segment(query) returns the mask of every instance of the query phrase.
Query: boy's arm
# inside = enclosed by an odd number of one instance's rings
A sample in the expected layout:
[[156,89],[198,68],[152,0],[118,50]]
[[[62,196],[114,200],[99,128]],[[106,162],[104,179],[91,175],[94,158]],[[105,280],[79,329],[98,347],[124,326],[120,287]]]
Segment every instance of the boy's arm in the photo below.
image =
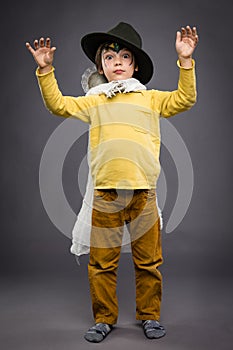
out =
[[196,90],[195,63],[193,59],[192,60],[192,55],[196,47],[198,42],[198,38],[197,31],[195,27],[191,29],[188,25],[186,28],[182,28],[180,33],[178,30],[176,37],[176,49],[178,56],[178,61],[177,63],[180,69],[180,73],[178,85],[178,89],[174,91],[170,92],[159,92],[158,100],[159,104],[158,108],[161,115],[165,117],[171,116],[189,109],[195,104],[197,95]]
[[179,61],[177,61],[177,64],[180,69],[179,79],[178,86],[177,90],[171,91],[157,91],[157,98],[155,99],[157,106],[154,108],[159,111],[160,115],[164,117],[169,117],[185,111],[191,108],[195,104],[197,96],[196,87],[195,67],[195,63],[193,59],[191,68],[184,68],[181,66]]
[[36,73],[38,80],[39,85],[44,102],[49,111],[54,114],[65,117],[76,117],[80,119],[85,122],[89,123],[90,122],[88,114],[88,110],[90,99],[83,97],[76,98],[69,96],[63,96],[58,86],[57,82],[55,78],[53,64],[54,55],[56,48],[51,46],[51,42],[50,38],[45,39],[40,37],[40,40],[34,40],[34,49],[27,41],[26,46],[27,48],[32,55],[34,59],[38,66]]
[[87,123],[90,123],[89,113],[88,112],[90,105],[91,101],[91,97],[81,97],[63,96],[58,86],[57,81],[54,74],[54,69],[53,66],[51,70],[47,73],[41,74],[39,69],[37,69],[36,73],[42,97],[45,104],[48,110],[52,113],[59,116],[66,117],[75,117]]

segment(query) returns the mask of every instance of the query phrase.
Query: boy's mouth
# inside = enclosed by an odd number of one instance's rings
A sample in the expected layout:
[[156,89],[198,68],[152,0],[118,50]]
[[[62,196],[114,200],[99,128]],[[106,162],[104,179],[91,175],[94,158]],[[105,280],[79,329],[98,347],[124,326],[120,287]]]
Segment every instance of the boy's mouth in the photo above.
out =
[[118,69],[114,71],[114,73],[119,74],[123,73],[124,71],[125,70]]

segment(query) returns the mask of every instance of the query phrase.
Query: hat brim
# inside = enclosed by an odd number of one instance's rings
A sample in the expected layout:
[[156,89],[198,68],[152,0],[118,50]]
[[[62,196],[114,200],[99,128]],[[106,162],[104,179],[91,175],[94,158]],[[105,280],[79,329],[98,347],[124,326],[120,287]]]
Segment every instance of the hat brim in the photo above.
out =
[[148,83],[152,77],[153,73],[153,64],[150,58],[146,52],[136,46],[125,40],[111,34],[98,32],[100,33],[93,33],[85,35],[81,40],[81,46],[84,52],[91,61],[95,63],[95,58],[97,50],[102,43],[109,42],[117,42],[122,45],[129,49],[134,55],[138,66],[138,70],[134,76],[143,84]]

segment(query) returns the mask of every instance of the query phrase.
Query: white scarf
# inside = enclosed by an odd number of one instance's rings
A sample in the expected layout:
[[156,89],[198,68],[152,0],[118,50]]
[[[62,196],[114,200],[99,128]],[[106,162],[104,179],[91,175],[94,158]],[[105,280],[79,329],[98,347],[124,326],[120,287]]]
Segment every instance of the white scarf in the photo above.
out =
[[[90,250],[91,217],[92,213],[92,208],[93,194],[94,190],[92,178],[90,170],[89,171],[88,178],[86,187],[86,191],[83,200],[82,206],[80,211],[78,214],[72,233],[72,240],[71,253],[75,254],[77,258],[77,262],[79,263],[78,257],[84,254],[88,254]],[[125,93],[134,92],[142,90],[146,90],[146,87],[142,84],[135,78],[129,78],[131,79],[114,81],[107,83],[103,83],[93,87],[88,90],[86,94],[87,95],[105,94],[108,98],[112,98],[118,93]],[[122,243],[122,252],[131,252],[130,241],[130,237],[125,225],[124,229],[124,233]],[[156,201],[160,220],[160,229],[162,230],[163,225],[162,214],[157,202]],[[89,157],[88,159],[89,170],[90,168]]]
[[131,79],[122,80],[112,81],[108,83],[104,83],[91,88],[86,94],[87,95],[104,94],[108,97],[106,98],[111,98],[115,96],[118,93],[127,93],[142,90],[146,90],[146,87],[142,84],[136,79],[134,78],[129,78]]

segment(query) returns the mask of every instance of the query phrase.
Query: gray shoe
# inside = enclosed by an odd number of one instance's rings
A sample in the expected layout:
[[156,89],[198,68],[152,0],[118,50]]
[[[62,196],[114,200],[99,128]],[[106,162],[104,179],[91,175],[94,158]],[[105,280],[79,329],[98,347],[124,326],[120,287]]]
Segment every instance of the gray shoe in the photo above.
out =
[[104,323],[97,323],[92,327],[85,333],[84,337],[87,341],[97,343],[101,342],[111,331],[113,327],[111,325]]
[[154,320],[144,320],[146,321],[142,321],[143,328],[145,336],[150,339],[157,339],[162,337],[165,336],[166,332],[165,329],[158,321]]

